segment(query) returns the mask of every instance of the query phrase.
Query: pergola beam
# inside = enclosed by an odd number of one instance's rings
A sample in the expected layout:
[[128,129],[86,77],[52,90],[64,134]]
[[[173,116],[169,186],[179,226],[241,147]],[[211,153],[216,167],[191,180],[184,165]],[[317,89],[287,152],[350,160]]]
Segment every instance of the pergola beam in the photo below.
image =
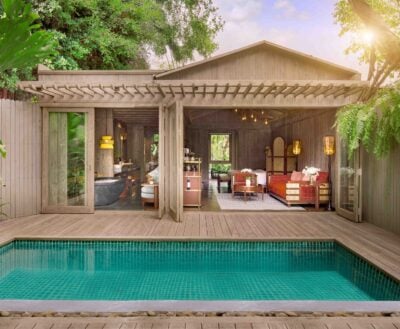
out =
[[158,83],[157,88],[159,92],[162,96],[163,97],[165,98],[166,96],[166,94],[161,86],[160,86]]
[[254,96],[257,96],[261,91],[264,87],[264,83],[262,83],[255,89],[254,94]]
[[274,83],[268,87],[267,88],[264,92],[263,94],[265,98],[268,94],[269,95],[275,88],[276,86]]

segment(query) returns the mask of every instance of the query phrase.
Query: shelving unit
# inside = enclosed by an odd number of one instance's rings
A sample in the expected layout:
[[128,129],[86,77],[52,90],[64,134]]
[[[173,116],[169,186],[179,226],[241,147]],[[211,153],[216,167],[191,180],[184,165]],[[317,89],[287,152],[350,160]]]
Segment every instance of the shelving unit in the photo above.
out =
[[[201,160],[186,160],[184,161],[183,194],[183,205],[186,207],[201,207],[202,180],[201,165]],[[192,171],[186,171],[186,165],[196,166],[196,170]],[[188,182],[190,182],[190,189],[188,189]]]

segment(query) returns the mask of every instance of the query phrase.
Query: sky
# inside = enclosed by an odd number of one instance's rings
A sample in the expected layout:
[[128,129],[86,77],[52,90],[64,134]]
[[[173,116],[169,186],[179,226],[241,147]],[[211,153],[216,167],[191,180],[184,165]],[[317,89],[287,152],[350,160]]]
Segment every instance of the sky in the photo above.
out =
[[333,15],[335,0],[214,0],[214,4],[219,8],[219,13],[225,22],[223,31],[218,34],[216,40],[220,48],[212,55],[216,55],[242,47],[261,40],[265,40],[315,56],[360,71],[365,79],[366,66],[359,66],[356,55],[346,55],[345,50],[349,44],[348,38],[339,36],[340,25],[335,24]]

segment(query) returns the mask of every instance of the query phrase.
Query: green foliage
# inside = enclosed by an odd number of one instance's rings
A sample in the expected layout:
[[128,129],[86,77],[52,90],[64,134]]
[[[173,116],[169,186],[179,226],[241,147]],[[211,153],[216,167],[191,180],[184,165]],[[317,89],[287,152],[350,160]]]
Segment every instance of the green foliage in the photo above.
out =
[[1,0],[0,15],[0,74],[7,74],[7,70],[20,69],[27,67],[33,67],[49,56],[54,53],[54,43],[52,35],[45,31],[39,30],[41,24],[37,24],[38,15],[32,11],[31,5],[25,4],[23,0]]
[[[370,57],[371,46],[363,37],[363,31],[365,31],[365,26],[355,12],[354,13],[348,0],[338,0],[335,6],[334,15],[335,21],[341,26],[340,34],[341,36],[346,35],[350,38],[350,46],[346,49],[347,53],[354,53],[359,55],[359,60],[364,63],[369,63]],[[393,33],[400,37],[400,2],[397,0],[366,0],[373,10],[380,14]],[[378,53],[377,58],[377,62],[382,62],[383,58],[380,58]]]
[[147,68],[151,52],[159,56],[170,53],[174,61],[183,62],[193,58],[195,52],[206,56],[216,49],[215,36],[222,26],[221,19],[217,14],[211,0],[80,0],[68,1],[50,0],[46,1],[38,0],[28,0],[39,13],[44,28],[53,34],[54,38],[59,41],[58,56],[48,61],[47,66],[56,69],[136,69]]
[[71,112],[67,114],[68,154],[67,172],[68,178],[68,184],[67,189],[69,198],[76,198],[79,203],[79,197],[85,193],[85,141],[86,137],[85,126],[85,113],[73,113]]
[[368,152],[372,152],[379,158],[388,154],[395,142],[400,144],[400,82],[392,86],[384,88],[374,97],[366,103],[351,104],[346,106],[337,114],[336,123],[337,130],[348,146],[350,156],[362,143]]
[[213,134],[210,136],[211,148],[211,161],[230,161],[230,135],[228,134]]
[[7,152],[2,140],[0,140],[0,155],[2,158],[6,158]]
[[228,172],[231,168],[231,164],[211,164],[211,169],[212,173],[228,173]]

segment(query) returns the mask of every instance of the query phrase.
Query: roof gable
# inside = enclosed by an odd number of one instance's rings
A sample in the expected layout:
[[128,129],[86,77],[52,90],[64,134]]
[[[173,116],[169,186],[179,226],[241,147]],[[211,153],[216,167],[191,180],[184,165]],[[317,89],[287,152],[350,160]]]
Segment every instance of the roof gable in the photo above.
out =
[[228,79],[239,80],[244,79],[255,80],[307,80],[311,79],[322,80],[339,80],[360,79],[360,73],[354,70],[287,48],[266,41],[262,41],[242,48],[187,65],[182,67],[164,72],[156,75],[156,79],[193,79],[197,80],[216,79]]

